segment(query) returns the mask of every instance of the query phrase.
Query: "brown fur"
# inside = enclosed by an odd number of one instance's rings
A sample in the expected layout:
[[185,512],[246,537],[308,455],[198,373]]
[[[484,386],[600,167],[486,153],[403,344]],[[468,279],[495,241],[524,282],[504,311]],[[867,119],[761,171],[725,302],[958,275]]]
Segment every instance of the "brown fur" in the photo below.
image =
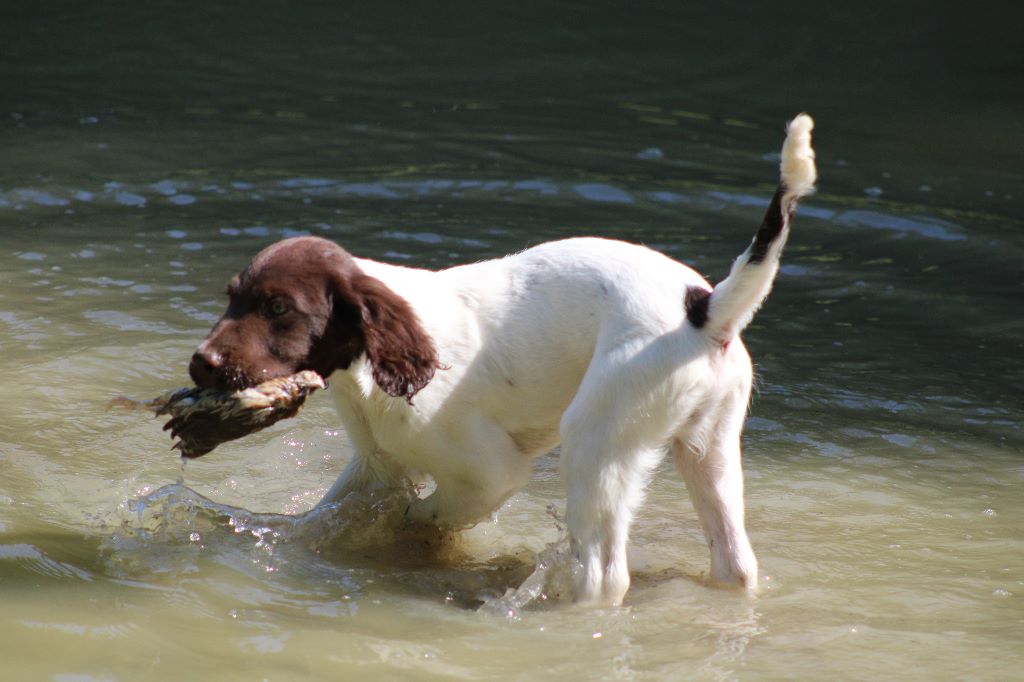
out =
[[191,359],[190,374],[198,386],[239,389],[310,368],[326,378],[337,369],[347,369],[354,360],[366,353],[377,385],[391,396],[410,399],[430,381],[439,365],[435,348],[410,305],[382,282],[363,273],[349,253],[332,242],[314,237],[302,237],[281,241],[261,251],[228,285],[229,307]]

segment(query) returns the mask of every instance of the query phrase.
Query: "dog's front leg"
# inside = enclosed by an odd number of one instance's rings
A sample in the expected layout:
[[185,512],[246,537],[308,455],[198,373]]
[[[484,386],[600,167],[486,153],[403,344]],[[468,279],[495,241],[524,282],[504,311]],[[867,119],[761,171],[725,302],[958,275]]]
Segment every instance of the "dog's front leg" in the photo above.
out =
[[370,455],[366,455],[356,452],[318,504],[320,506],[340,502],[350,493],[384,489],[393,489],[401,487],[408,478],[406,471],[385,453],[377,451]]
[[401,488],[409,478],[409,473],[406,468],[385,452],[380,449],[369,426],[358,409],[354,408],[347,396],[343,394],[335,393],[335,405],[341,418],[354,451],[352,458],[318,504],[318,506],[339,502],[351,493],[372,490]]

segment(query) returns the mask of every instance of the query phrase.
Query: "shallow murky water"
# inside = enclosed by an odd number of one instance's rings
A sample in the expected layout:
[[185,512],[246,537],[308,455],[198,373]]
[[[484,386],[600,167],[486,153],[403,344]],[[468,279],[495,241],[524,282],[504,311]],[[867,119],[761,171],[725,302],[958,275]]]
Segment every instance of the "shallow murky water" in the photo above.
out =
[[[241,17],[209,2],[196,17],[154,5],[77,9],[5,23],[0,142],[0,673],[11,680],[258,679],[1014,679],[1024,671],[1024,457],[1021,179],[1020,73],[999,41],[935,20],[822,8],[783,49],[774,37],[795,29],[789,18],[740,5],[634,15],[572,4],[411,14],[394,23],[395,8],[315,10],[265,4]],[[337,240],[359,255],[430,267],[496,256],[551,238],[589,233],[647,243],[719,279],[750,238],[770,194],[783,121],[801,108],[815,113],[822,188],[799,215],[777,288],[744,337],[758,365],[759,383],[745,437],[749,530],[761,564],[762,589],[750,597],[704,585],[707,551],[681,481],[667,465],[653,482],[632,541],[633,586],[622,609],[581,610],[559,599],[566,575],[556,454],[538,460],[533,482],[487,522],[455,539],[395,536],[390,522],[404,498],[353,498],[338,508],[310,512],[351,452],[326,396],[314,395],[303,414],[182,467],[157,420],[104,408],[113,395],[150,396],[187,381],[187,359],[221,309],[223,284],[257,250],[280,237],[309,232]],[[874,16],[871,35],[858,33],[864,14]]]

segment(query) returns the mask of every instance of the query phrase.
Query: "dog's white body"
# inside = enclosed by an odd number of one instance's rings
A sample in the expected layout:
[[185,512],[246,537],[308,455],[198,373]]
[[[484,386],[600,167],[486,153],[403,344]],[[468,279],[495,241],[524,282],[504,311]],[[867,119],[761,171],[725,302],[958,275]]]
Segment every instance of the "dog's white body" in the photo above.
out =
[[[690,268],[645,247],[610,240],[583,238],[547,243],[510,257],[433,272],[356,258],[359,269],[382,282],[411,305],[435,345],[442,368],[410,403],[385,394],[375,383],[365,356],[331,377],[336,403],[356,454],[322,502],[340,501],[350,492],[430,476],[437,484],[434,492],[410,506],[409,520],[459,529],[484,519],[530,479],[532,459],[561,444],[561,472],[568,492],[566,517],[575,555],[584,567],[575,591],[577,602],[620,604],[629,584],[626,550],[629,527],[648,480],[667,448],[683,475],[711,550],[711,579],[754,587],[758,568],[745,530],[740,435],[752,383],[751,361],[738,335],[770,289],[795,201],[812,190],[816,175],[810,143],[811,118],[802,115],[792,123],[783,154],[782,231],[754,261],[754,245],[736,261],[730,276],[715,289]],[[707,321],[695,323],[687,295],[704,294]]]

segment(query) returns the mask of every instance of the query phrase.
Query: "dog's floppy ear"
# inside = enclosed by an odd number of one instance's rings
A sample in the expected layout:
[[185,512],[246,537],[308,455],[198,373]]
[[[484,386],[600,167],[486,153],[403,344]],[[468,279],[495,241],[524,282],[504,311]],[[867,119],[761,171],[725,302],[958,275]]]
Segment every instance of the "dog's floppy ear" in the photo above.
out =
[[378,279],[356,271],[349,279],[348,285],[350,301],[358,310],[358,322],[366,355],[371,365],[374,382],[389,395],[404,398],[411,404],[412,397],[429,383],[439,365],[437,353],[432,340],[424,329],[411,305]]

